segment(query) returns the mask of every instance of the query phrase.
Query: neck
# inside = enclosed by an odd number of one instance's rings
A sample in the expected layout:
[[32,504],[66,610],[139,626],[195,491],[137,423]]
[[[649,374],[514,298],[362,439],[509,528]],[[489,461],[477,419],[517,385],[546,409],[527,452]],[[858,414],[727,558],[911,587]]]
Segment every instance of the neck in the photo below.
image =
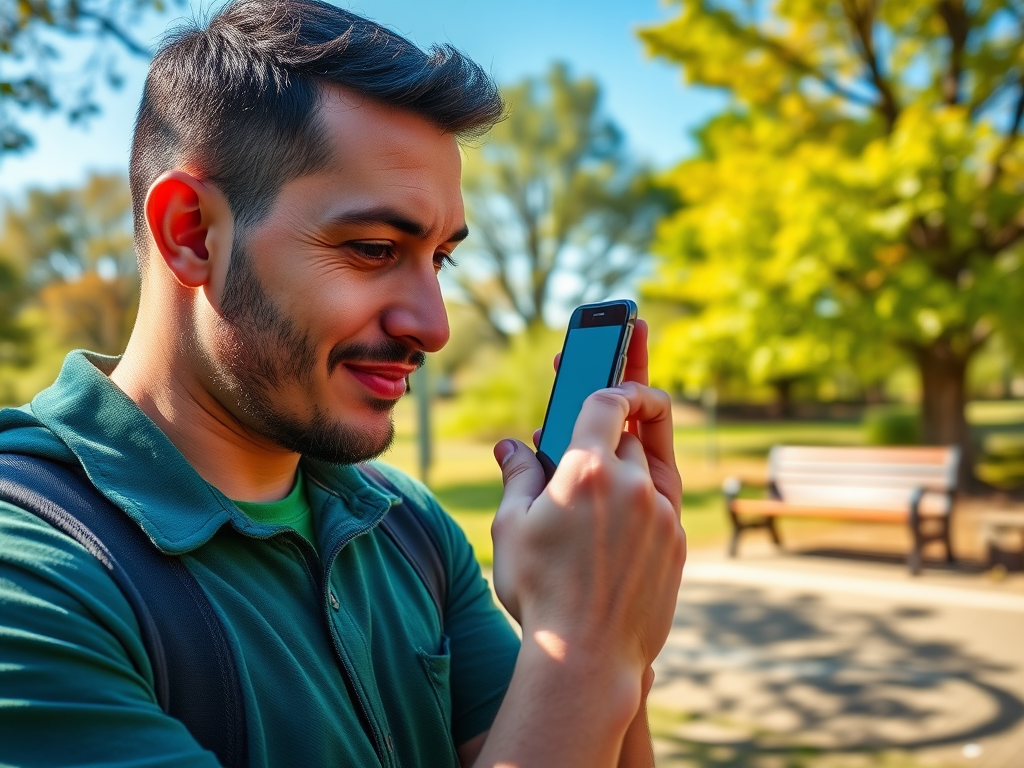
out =
[[247,428],[213,396],[194,373],[195,358],[169,342],[165,334],[151,332],[137,324],[121,361],[111,375],[112,379],[164,433],[201,477],[232,499],[244,501],[274,501],[284,498],[293,486],[299,455],[279,447]]

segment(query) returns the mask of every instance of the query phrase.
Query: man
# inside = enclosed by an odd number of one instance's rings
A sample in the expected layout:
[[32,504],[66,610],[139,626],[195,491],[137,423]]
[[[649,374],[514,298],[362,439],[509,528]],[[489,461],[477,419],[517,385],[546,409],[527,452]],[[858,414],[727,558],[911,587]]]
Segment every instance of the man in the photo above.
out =
[[[504,111],[496,89],[480,68],[449,48],[425,54],[392,32],[314,0],[237,0],[212,18],[207,28],[179,30],[153,59],[135,129],[130,174],[142,288],[138,319],[123,358],[71,352],[57,381],[24,408],[0,414],[0,451],[27,453],[82,466],[96,487],[141,526],[159,550],[181,559],[207,593],[235,647],[246,705],[251,765],[604,765],[649,759],[643,701],[651,682],[650,665],[668,636],[685,552],[668,398],[646,385],[645,328],[634,335],[625,385],[588,399],[563,462],[548,486],[532,450],[510,439],[494,447],[506,489],[494,523],[495,591],[522,628],[522,646],[493,604],[466,540],[423,488],[390,469],[386,474],[437,535],[447,571],[448,595],[440,617],[419,578],[378,527],[392,500],[353,466],[383,453],[392,439],[391,411],[410,373],[449,338],[437,276],[467,232],[460,192],[460,138],[482,134]],[[183,726],[156,705],[150,666],[129,604],[93,556],[41,520],[9,504],[0,508],[0,763],[19,765],[215,765]]]

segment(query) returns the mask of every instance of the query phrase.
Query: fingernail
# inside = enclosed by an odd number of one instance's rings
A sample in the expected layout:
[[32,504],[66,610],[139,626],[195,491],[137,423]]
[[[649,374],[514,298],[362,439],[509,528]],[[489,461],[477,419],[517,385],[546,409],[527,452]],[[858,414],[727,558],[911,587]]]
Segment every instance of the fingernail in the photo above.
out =
[[502,469],[507,462],[513,455],[517,448],[516,442],[510,439],[503,439],[494,447],[494,455]]

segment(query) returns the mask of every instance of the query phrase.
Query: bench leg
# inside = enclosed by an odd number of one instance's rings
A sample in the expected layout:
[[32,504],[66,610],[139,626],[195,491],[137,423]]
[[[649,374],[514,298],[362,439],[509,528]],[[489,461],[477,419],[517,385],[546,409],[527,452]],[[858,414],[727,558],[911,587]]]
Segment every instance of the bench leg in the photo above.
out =
[[943,540],[946,551],[946,562],[949,564],[954,564],[956,560],[951,540],[951,518],[947,516],[944,521],[943,526]]
[[920,541],[915,537],[908,559],[908,565],[911,575],[916,576],[920,575],[922,562],[922,549]]
[[924,539],[920,526],[921,522],[916,514],[911,514],[910,519],[910,531],[912,539],[911,548],[908,558],[908,564],[911,575],[916,576],[920,574],[922,566]]
[[775,545],[780,549],[782,549],[782,542],[776,526],[776,518],[770,516],[766,521],[766,526]]
[[737,554],[739,541],[741,530],[742,529],[735,525],[730,538],[728,549],[728,556],[731,558],[735,558]]
[[736,514],[729,508],[728,513],[732,528],[732,531],[728,547],[728,556],[734,559],[737,555],[740,536],[745,526],[741,524]]

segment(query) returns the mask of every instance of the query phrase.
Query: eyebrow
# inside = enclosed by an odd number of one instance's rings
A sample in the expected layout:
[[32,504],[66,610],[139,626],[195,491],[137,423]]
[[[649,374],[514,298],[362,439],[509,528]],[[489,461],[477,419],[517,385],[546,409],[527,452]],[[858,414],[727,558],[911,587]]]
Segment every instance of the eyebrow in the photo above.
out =
[[[418,238],[424,239],[429,236],[430,230],[427,226],[410,218],[402,213],[390,207],[382,206],[365,209],[350,211],[331,217],[330,222],[335,225],[364,225],[383,224]],[[464,225],[446,238],[443,242],[459,242],[465,239],[469,233],[468,225]]]

